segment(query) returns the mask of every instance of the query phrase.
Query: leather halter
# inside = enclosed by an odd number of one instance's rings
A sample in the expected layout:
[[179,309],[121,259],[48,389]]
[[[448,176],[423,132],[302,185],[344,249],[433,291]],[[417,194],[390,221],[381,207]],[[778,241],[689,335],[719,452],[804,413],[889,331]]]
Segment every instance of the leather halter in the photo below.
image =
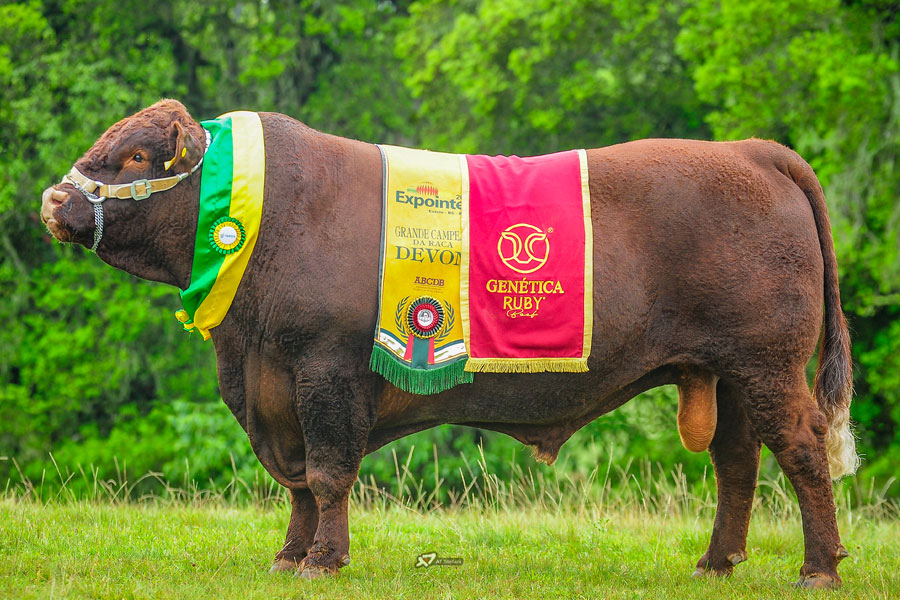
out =
[[[70,184],[80,191],[93,206],[95,219],[94,241],[90,250],[96,253],[103,233],[103,216],[102,203],[109,198],[130,199],[137,201],[144,200],[154,193],[166,191],[172,188],[195,172],[202,166],[204,156],[189,172],[163,178],[149,179],[139,179],[129,183],[119,184],[108,184],[88,178],[73,166],[60,182]],[[206,130],[206,148],[203,155],[210,145],[210,133]]]

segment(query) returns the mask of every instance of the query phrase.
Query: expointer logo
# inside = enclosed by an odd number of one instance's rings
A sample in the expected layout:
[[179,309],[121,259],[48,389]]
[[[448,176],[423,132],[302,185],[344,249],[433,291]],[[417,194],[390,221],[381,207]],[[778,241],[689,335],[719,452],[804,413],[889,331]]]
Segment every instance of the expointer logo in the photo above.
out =
[[462,204],[459,197],[448,199],[439,197],[439,191],[437,186],[430,182],[423,182],[414,187],[410,187],[405,190],[396,190],[395,202],[403,204],[409,204],[418,209],[419,207],[442,209],[449,209],[455,211],[461,210]]

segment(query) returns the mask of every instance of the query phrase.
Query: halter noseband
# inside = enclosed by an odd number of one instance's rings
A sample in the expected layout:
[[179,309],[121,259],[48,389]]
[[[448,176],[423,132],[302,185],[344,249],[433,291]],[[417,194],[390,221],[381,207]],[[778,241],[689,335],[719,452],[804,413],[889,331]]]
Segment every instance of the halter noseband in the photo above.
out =
[[[89,250],[96,252],[103,234],[104,221],[102,203],[109,198],[128,199],[139,201],[148,198],[151,194],[169,190],[198,170],[204,161],[202,156],[200,161],[188,172],[164,178],[150,179],[139,179],[129,183],[119,184],[107,184],[91,179],[84,175],[74,166],[62,179],[60,183],[66,183],[70,184],[80,191],[93,206],[95,225],[93,246]],[[203,153],[208,150],[211,140],[210,132],[206,129],[206,148]]]

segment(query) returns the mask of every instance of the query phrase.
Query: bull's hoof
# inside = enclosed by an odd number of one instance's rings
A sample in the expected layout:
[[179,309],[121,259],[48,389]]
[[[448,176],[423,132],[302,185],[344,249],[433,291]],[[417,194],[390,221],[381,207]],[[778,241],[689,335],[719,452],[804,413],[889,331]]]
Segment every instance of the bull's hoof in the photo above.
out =
[[297,576],[303,579],[316,579],[326,576],[332,576],[337,574],[340,568],[349,565],[350,561],[349,555],[345,553],[339,553],[328,547],[320,544],[316,544],[308,550],[306,557],[301,561],[298,567]]
[[331,571],[322,567],[310,566],[301,567],[297,572],[297,577],[301,579],[307,579],[309,580],[318,579],[333,575],[337,573],[337,571]]
[[707,577],[727,577],[732,575],[734,567],[747,559],[747,553],[743,550],[726,555],[726,561],[710,560],[707,553],[697,563],[693,576],[694,578]]
[[829,575],[820,573],[815,573],[809,575],[801,576],[800,580],[795,583],[795,587],[809,589],[837,589],[841,587],[841,581],[839,577]]
[[698,566],[692,574],[692,578],[717,577],[728,577],[732,575],[732,569],[730,568],[717,569],[700,567]]
[[276,559],[270,569],[269,573],[290,572],[295,572],[298,568],[299,562],[287,559]]
[[300,563],[298,567],[297,576],[303,579],[317,579],[326,576],[332,576],[337,574],[340,568],[344,567],[350,563],[350,559],[349,555],[345,553],[341,553],[321,544],[315,544],[308,551],[306,556]]

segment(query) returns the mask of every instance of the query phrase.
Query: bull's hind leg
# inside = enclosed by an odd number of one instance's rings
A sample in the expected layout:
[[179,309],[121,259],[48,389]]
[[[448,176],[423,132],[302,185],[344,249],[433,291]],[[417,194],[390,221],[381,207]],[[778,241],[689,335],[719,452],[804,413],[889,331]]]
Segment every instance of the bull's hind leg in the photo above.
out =
[[707,574],[729,575],[735,566],[746,559],[746,541],[753,499],[757,482],[761,442],[750,424],[744,406],[744,401],[738,388],[723,381],[719,381],[716,391],[718,414],[717,425],[709,450],[715,471],[718,494],[718,501],[713,530],[708,549],[696,566],[695,576]]
[[835,518],[836,512],[829,473],[825,442],[827,421],[809,390],[802,369],[798,369],[781,379],[751,382],[749,389],[749,417],[762,440],[772,452],[796,492],[801,512],[805,546],[805,556],[798,585],[805,587],[837,587],[842,583],[837,571],[838,562],[848,554],[841,544]]
[[308,550],[312,545],[319,520],[319,513],[314,494],[307,488],[291,489],[292,510],[285,543],[283,547],[276,555],[271,572],[288,571],[296,571],[301,561],[306,557]]

